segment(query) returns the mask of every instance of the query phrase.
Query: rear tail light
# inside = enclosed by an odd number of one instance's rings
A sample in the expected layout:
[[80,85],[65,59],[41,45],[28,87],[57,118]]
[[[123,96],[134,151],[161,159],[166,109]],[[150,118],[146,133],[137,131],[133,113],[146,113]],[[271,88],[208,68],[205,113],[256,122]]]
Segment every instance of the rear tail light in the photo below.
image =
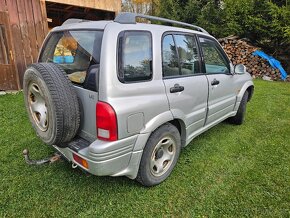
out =
[[88,169],[88,162],[84,159],[74,153],[73,154],[73,159],[78,163],[87,169]]
[[96,106],[96,125],[97,135],[98,139],[109,141],[116,141],[117,139],[117,123],[116,114],[114,110],[110,104],[103,102],[98,102]]

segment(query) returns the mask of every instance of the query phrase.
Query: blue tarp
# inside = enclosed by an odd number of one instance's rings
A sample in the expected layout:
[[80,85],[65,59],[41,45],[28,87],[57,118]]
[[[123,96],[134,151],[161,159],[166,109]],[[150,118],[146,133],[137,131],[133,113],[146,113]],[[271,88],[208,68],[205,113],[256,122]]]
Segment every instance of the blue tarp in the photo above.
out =
[[282,80],[286,80],[287,74],[285,70],[283,68],[280,62],[271,56],[270,56],[266,54],[262,51],[258,51],[258,50],[252,53],[254,54],[252,55],[256,56],[256,55],[267,60],[274,69],[279,69],[281,77]]

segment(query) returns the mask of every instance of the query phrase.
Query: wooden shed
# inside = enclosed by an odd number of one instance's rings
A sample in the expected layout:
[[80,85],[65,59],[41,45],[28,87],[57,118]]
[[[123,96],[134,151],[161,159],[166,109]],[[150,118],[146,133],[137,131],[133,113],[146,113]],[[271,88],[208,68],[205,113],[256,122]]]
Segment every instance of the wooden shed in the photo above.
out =
[[0,90],[21,90],[24,71],[28,65],[36,61],[39,50],[45,37],[50,29],[61,24],[66,20],[70,18],[77,18],[93,20],[113,19],[117,13],[121,10],[121,0],[36,0],[0,0]]

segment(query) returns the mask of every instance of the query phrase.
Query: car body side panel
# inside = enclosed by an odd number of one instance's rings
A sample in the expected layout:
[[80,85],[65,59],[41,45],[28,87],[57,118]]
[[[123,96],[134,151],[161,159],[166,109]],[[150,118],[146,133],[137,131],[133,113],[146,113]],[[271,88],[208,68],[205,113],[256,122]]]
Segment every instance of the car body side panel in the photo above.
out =
[[216,125],[230,117],[235,115],[236,113],[236,111],[231,111],[231,112],[223,116],[222,116],[210,123],[209,123],[203,127],[201,128],[200,128],[188,136],[187,140],[186,141],[186,145],[188,145],[191,141],[192,140],[199,135]]
[[96,120],[95,116],[96,112],[96,105],[98,101],[98,93],[93,91],[87,90],[83,88],[76,86],[75,85],[75,90],[76,90],[79,102],[81,114],[81,121],[78,135],[79,135],[87,140],[93,142],[96,138]]
[[[184,121],[187,131],[186,135],[186,139],[190,134],[198,129],[203,127],[205,122],[206,116],[207,107],[208,87],[208,83],[205,75],[200,75],[196,76],[184,77],[172,79],[165,79],[164,82],[166,89],[167,96],[170,104],[170,109],[175,119],[180,119]],[[178,84],[184,87],[184,91],[175,93],[170,93],[170,88],[175,86],[173,85]]]
[[248,74],[244,74],[246,75],[241,75],[242,79],[241,77],[242,82],[241,80],[240,84],[241,86],[239,87],[241,87],[237,96],[237,101],[239,102],[241,101],[245,91],[246,91],[248,87],[253,86],[254,86],[254,84],[252,80],[250,80],[248,79],[252,77]]
[[239,104],[246,89],[253,84],[251,77],[248,73],[244,74],[231,74],[233,75],[220,74],[206,75],[209,79],[209,84],[210,84],[213,79],[217,79],[221,83],[215,86],[209,85],[209,90],[210,90],[209,95],[209,111],[207,119],[206,125],[234,111],[237,112]]
[[[209,81],[209,87],[208,108],[208,114],[206,122],[206,124],[208,124],[233,111],[235,105],[237,92],[234,90],[238,89],[236,88],[236,84],[234,82],[235,78],[234,76],[230,74],[208,74],[207,77]],[[211,82],[215,80],[218,80],[220,84],[216,85],[211,85]]]
[[[151,33],[150,26],[138,25],[122,25],[115,23],[109,23],[104,32],[101,58],[102,64],[100,68],[99,87],[99,100],[101,101],[108,102],[114,109],[117,115],[118,129],[118,137],[121,139],[140,133],[145,133],[149,131],[152,131],[159,126],[152,125],[153,121],[161,125],[160,120],[166,122],[173,118],[169,111],[169,105],[166,97],[165,88],[162,80],[161,65],[161,59],[160,42],[162,33],[157,31],[152,34],[153,74],[153,78],[148,81],[125,83],[120,82],[117,76],[117,51],[118,47],[117,43],[119,33],[123,31],[128,31],[132,30],[137,31],[147,31]],[[137,127],[132,131],[131,126]]]
[[252,80],[250,80],[251,78],[252,77],[248,74],[244,74],[246,75],[240,75],[243,77],[240,79],[243,79],[241,83],[241,87],[237,96],[237,101],[235,106],[234,111],[237,111],[239,107],[240,103],[245,92],[249,87],[254,86],[254,84]]

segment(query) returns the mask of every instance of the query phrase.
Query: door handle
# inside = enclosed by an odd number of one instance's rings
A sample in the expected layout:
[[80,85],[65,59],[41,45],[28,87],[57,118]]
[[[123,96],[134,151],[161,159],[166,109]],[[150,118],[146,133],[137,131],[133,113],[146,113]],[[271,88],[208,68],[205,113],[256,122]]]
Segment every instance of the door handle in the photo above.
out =
[[170,93],[182,92],[184,90],[184,86],[180,86],[179,84],[175,84],[173,88],[172,86],[170,89]]
[[215,79],[211,82],[211,84],[212,86],[217,85],[221,82]]

